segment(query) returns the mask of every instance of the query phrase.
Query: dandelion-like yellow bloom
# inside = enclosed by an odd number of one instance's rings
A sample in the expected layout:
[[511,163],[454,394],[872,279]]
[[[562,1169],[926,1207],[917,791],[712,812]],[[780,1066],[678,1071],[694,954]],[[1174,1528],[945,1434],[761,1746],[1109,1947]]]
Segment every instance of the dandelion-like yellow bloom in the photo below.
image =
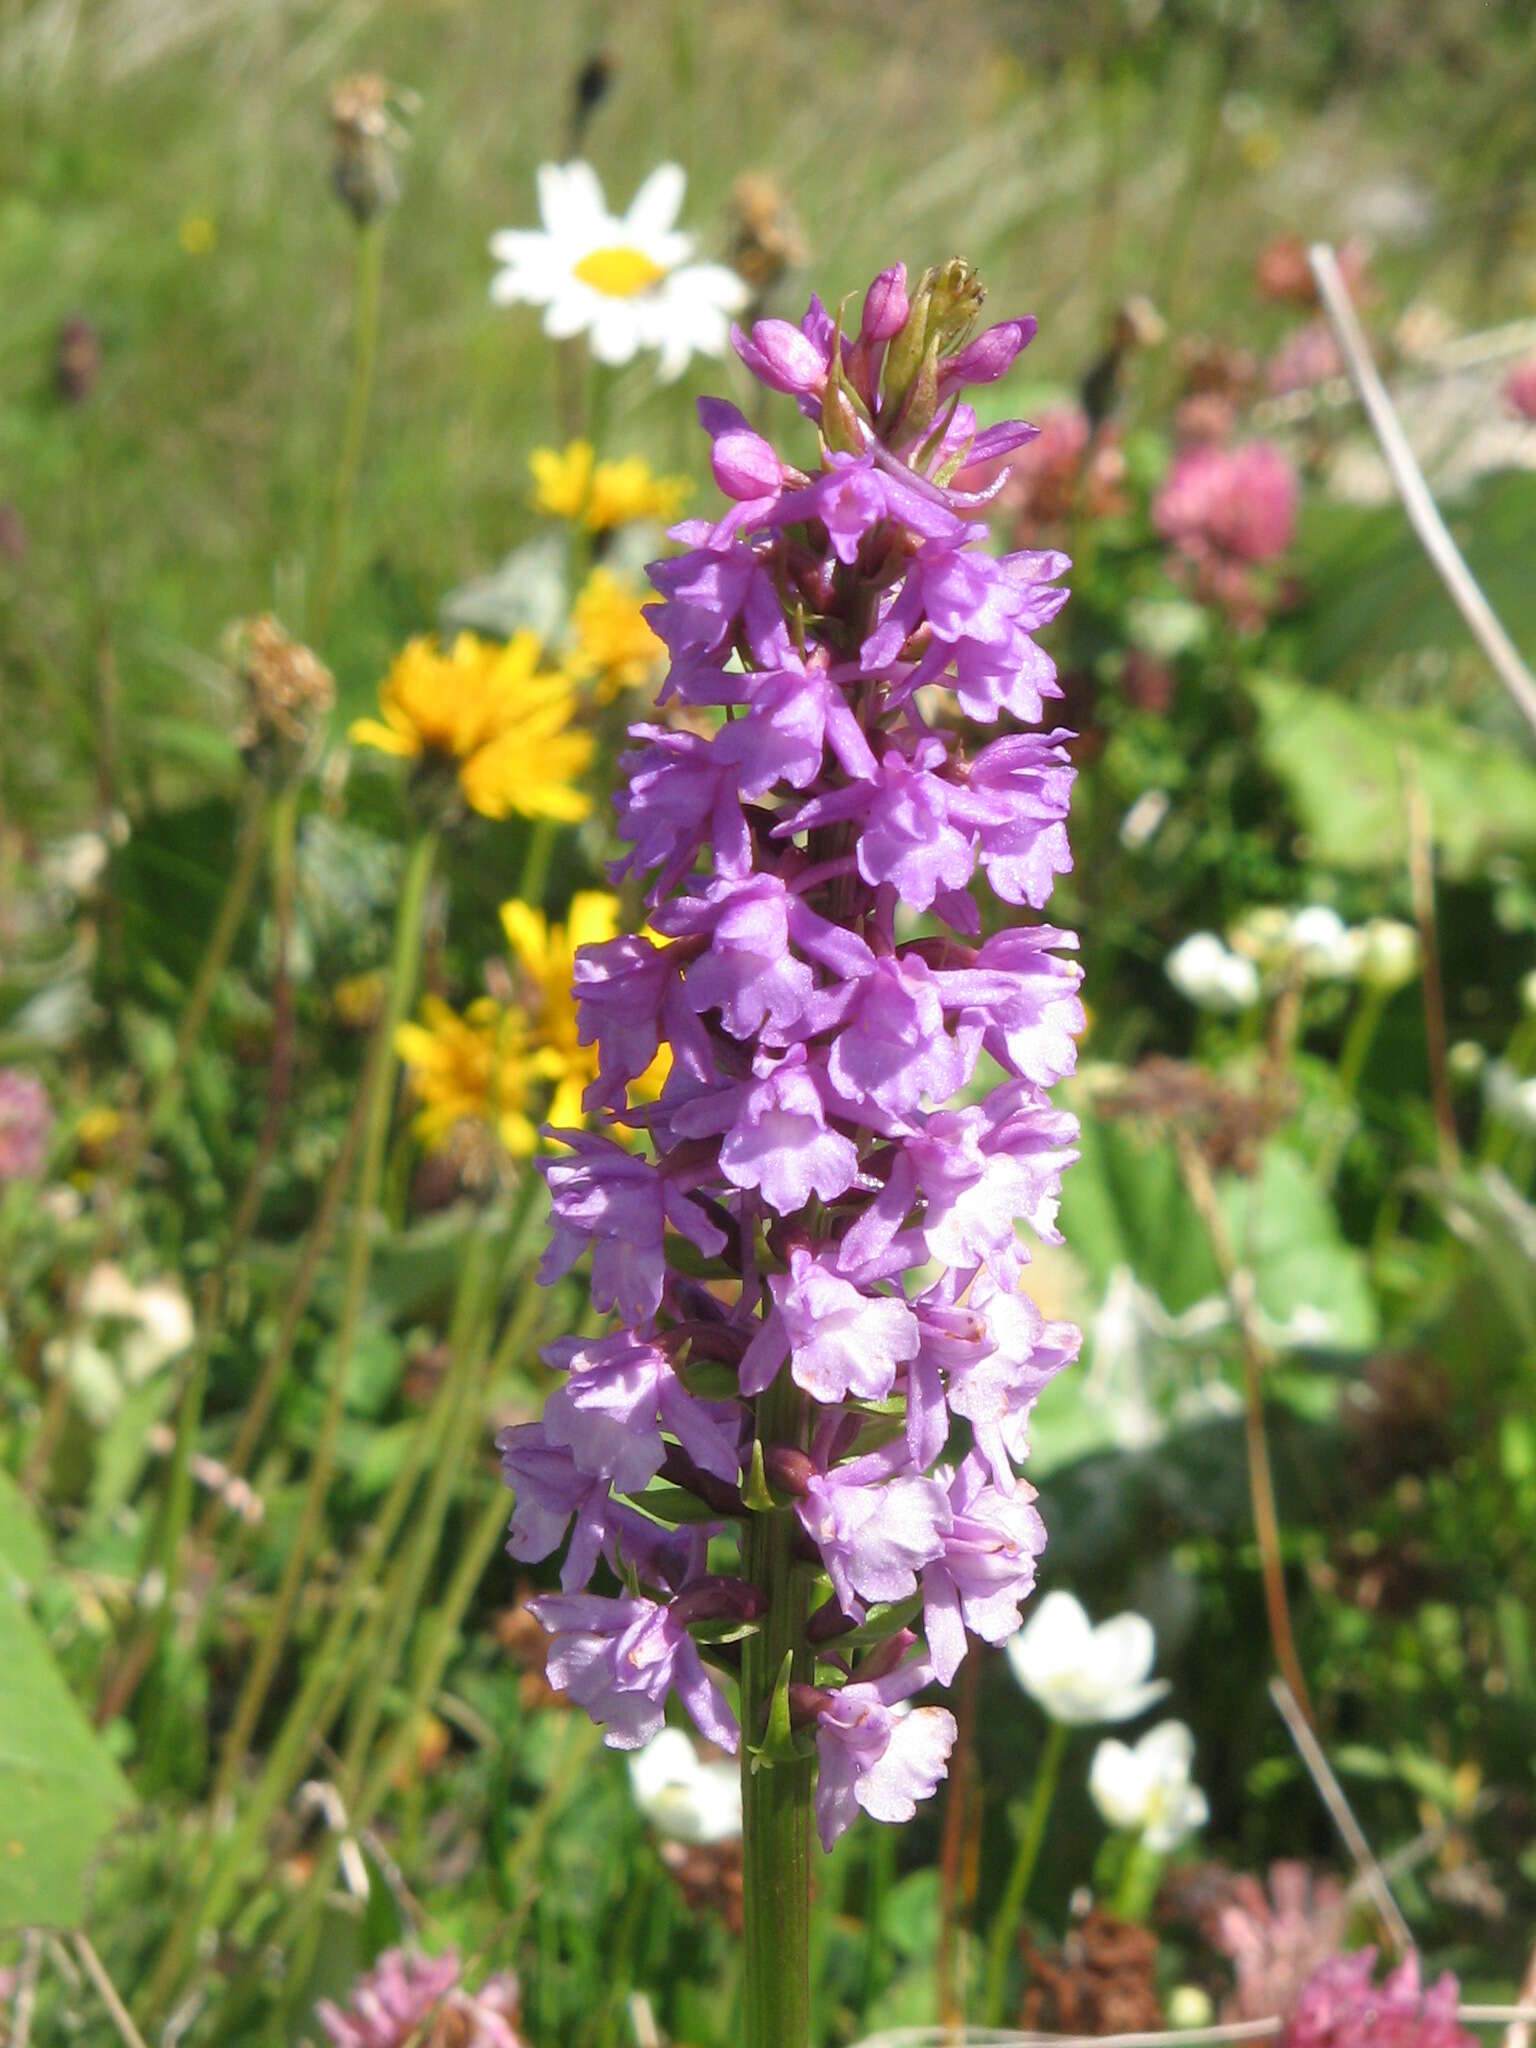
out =
[[642,687],[650,681],[666,652],[643,613],[647,595],[600,566],[591,572],[576,599],[571,616],[573,643],[569,664],[573,677],[592,682],[598,702],[608,703],[623,691]]
[[[436,997],[424,998],[417,1021],[401,1025],[394,1040],[418,1108],[412,1128],[427,1150],[442,1151],[467,1122],[491,1128],[512,1158],[528,1158],[538,1149],[540,1123],[564,1130],[584,1127],[583,1093],[598,1071],[597,1048],[580,1044],[573,983],[576,949],[615,938],[620,930],[618,898],[594,890],[575,895],[565,924],[551,923],[541,912],[515,899],[502,905],[501,917],[521,983],[517,1005],[483,996],[461,1014]],[[669,1069],[670,1056],[662,1053],[632,1087],[639,1100],[656,1097]]]
[[498,819],[514,812],[526,817],[577,823],[589,813],[592,801],[576,782],[590,765],[594,749],[592,736],[573,729],[580,708],[569,678],[561,670],[540,670],[541,645],[535,633],[523,630],[504,646],[461,632],[446,651],[431,636],[411,640],[396,660],[380,689],[381,719],[358,719],[349,730],[352,742],[415,761],[433,757],[455,765],[464,799],[481,814]]
[[396,1032],[395,1049],[408,1072],[411,1091],[419,1107],[412,1126],[423,1145],[433,1151],[443,1148],[459,1125],[470,1120],[491,1125],[508,1154],[528,1158],[537,1148],[537,1128],[526,1107],[533,1070],[530,1061],[526,1018],[489,997],[477,1000],[461,1015],[436,996],[424,998],[419,1021],[403,1023]]
[[[573,896],[566,924],[551,924],[541,912],[514,898],[501,906],[501,920],[517,966],[526,986],[535,1067],[555,1087],[545,1118],[554,1129],[582,1128],[585,1121],[581,1095],[598,1073],[598,1047],[580,1043],[574,985],[575,954],[581,946],[603,943],[620,935],[619,899],[602,891],[586,891]],[[660,1053],[650,1069],[631,1085],[641,1100],[655,1097],[671,1062]]]
[[541,514],[583,524],[591,532],[604,532],[645,518],[666,523],[676,518],[693,486],[687,476],[660,476],[638,455],[615,462],[596,462],[592,444],[577,439],[561,450],[547,447],[534,450],[529,459],[534,485],[530,501]]
[[594,466],[594,450],[590,442],[575,439],[562,451],[547,446],[533,450],[528,460],[534,480],[530,501],[534,509],[547,516],[576,522],[581,519],[586,504]]

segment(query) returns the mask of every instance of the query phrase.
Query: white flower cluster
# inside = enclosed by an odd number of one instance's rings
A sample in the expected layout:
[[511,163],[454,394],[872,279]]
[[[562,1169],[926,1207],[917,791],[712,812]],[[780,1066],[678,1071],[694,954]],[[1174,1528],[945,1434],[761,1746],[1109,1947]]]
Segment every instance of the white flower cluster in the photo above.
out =
[[136,1286],[117,1263],[101,1261],[89,1271],[79,1300],[80,1329],[72,1336],[50,1340],[44,1355],[47,1372],[66,1379],[82,1412],[96,1427],[105,1427],[117,1414],[128,1391],[144,1383],[191,1344],[195,1330],[190,1304],[178,1281],[167,1275]]
[[[1064,1726],[1104,1725],[1130,1720],[1166,1694],[1168,1682],[1150,1678],[1156,1648],[1154,1627],[1145,1617],[1126,1611],[1094,1627],[1080,1603],[1070,1594],[1055,1591],[1041,1600],[1028,1624],[1008,1645],[1009,1659],[1018,1682],[1052,1720]],[[1087,1788],[1107,1825],[1139,1836],[1146,1848],[1159,1855],[1169,1853],[1208,1819],[1208,1801],[1191,1777],[1195,1744],[1188,1726],[1170,1719],[1152,1728],[1132,1746],[1112,1738],[1099,1743],[1092,1760]]]
[[1415,928],[1395,919],[1374,918],[1352,928],[1328,905],[1313,905],[1294,911],[1275,906],[1259,906],[1243,914],[1225,940],[1210,931],[1193,933],[1168,956],[1164,970],[1177,990],[1198,1007],[1212,1012],[1237,1013],[1253,1007],[1262,996],[1266,979],[1299,972],[1308,981],[1352,981],[1385,995],[1409,982],[1419,970],[1419,947]]

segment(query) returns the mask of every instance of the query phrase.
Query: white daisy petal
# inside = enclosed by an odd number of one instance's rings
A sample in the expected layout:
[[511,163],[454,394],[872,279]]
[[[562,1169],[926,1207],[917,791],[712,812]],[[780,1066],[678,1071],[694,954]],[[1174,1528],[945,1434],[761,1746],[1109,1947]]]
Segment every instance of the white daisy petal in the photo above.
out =
[[627,239],[640,241],[648,237],[667,235],[674,227],[680,212],[686,188],[686,174],[679,164],[668,162],[660,165],[645,179],[632,200],[623,221]]

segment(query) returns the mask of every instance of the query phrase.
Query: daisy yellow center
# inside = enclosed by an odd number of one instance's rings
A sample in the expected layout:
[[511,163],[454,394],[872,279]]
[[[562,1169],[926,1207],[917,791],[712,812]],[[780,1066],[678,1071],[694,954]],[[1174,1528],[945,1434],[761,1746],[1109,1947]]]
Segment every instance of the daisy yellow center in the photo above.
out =
[[633,298],[651,289],[665,278],[667,271],[638,249],[620,245],[593,250],[576,262],[573,268],[575,277],[604,295],[619,298]]

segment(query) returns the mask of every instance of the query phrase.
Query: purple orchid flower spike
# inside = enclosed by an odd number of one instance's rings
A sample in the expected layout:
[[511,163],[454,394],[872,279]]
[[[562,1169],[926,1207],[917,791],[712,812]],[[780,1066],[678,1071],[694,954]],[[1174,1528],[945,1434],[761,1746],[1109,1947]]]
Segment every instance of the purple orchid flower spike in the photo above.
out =
[[[805,1899],[764,1873],[815,1822],[828,1846],[859,1815],[905,1820],[943,1777],[955,1723],[916,1695],[954,1677],[972,1639],[998,1644],[1017,1628],[1046,1535],[1022,1466],[1033,1402],[1078,1345],[1027,1298],[1028,1232],[1054,1242],[1062,1173],[1075,1156],[1075,1126],[1047,1092],[1072,1070],[1083,1018],[1072,934],[1037,921],[1070,860],[1070,733],[1036,729],[1059,685],[1038,635],[1066,600],[1060,554],[991,554],[979,495],[953,484],[1031,438],[1022,421],[979,428],[964,389],[1003,377],[1034,332],[1030,320],[979,327],[982,290],[967,265],[952,262],[915,279],[892,265],[857,299],[734,336],[747,370],[815,425],[788,456],[723,399],[699,407],[725,512],[675,529],[683,553],[654,566],[651,621],[671,660],[659,697],[687,718],[633,727],[617,816],[649,931],[582,950],[574,967],[579,1035],[599,1056],[587,1103],[599,1124],[546,1163],[553,1227],[542,1275],[556,1281],[590,1250],[592,1303],[620,1326],[548,1353],[561,1378],[541,1420],[503,1433],[515,1555],[537,1561],[567,1544],[560,1591],[534,1603],[552,1638],[548,1674],[627,1748],[657,1732],[672,1694],[710,1739],[742,1748],[746,1849],[749,2048],[804,2048]],[[660,1094],[637,1102],[634,1085],[662,1050],[672,1061]]]

